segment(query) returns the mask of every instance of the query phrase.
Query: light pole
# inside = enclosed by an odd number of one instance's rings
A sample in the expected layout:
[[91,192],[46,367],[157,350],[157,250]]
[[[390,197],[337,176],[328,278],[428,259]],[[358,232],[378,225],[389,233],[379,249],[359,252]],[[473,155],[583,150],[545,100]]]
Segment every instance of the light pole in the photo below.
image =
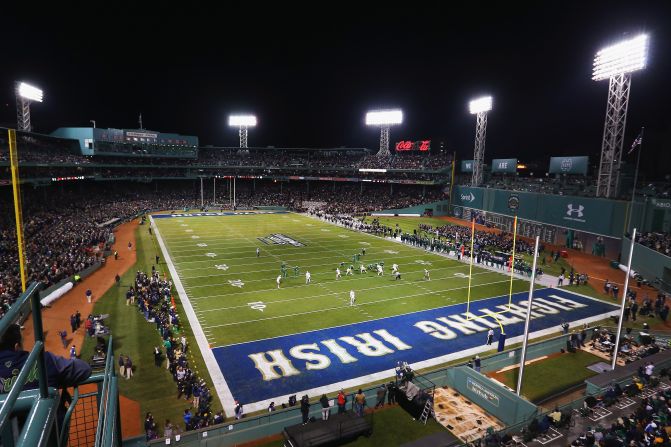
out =
[[229,115],[228,120],[228,125],[231,127],[237,127],[239,130],[240,148],[246,149],[248,146],[248,128],[257,126],[257,119],[255,115]]
[[390,126],[401,124],[403,120],[403,112],[399,109],[394,109],[392,110],[380,110],[367,112],[365,120],[366,125],[380,127],[380,145],[377,155],[381,157],[387,157],[390,155],[389,146]]
[[630,39],[626,40],[601,50],[595,55],[592,80],[596,81],[609,79],[609,90],[602,142],[602,146],[597,183],[596,195],[608,198],[616,195],[619,185],[619,175],[626,124],[627,113],[631,82],[631,73],[642,69],[646,67],[649,40],[647,35],[642,34]]
[[476,115],[476,132],[474,148],[472,179],[471,186],[479,186],[483,180],[484,158],[487,121],[487,114],[492,108],[492,96],[485,96],[473,100],[469,102],[469,112]]
[[17,130],[22,131],[31,132],[32,128],[30,112],[30,103],[34,101],[39,102],[43,102],[43,91],[40,89],[24,82],[17,82],[16,85],[15,92],[17,107]]

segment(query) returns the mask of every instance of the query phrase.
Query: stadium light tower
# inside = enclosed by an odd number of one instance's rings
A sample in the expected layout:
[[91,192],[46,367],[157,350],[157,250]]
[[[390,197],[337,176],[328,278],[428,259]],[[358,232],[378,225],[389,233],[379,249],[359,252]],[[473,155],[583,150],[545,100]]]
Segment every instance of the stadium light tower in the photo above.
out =
[[229,115],[228,119],[228,123],[230,127],[238,127],[239,131],[240,144],[240,148],[248,148],[248,128],[257,126],[257,119],[255,115]]
[[15,91],[17,107],[17,129],[20,131],[25,131],[30,132],[32,129],[30,113],[30,103],[33,101],[42,102],[43,98],[43,91],[36,87],[30,85],[24,82],[17,82],[16,85]]
[[476,115],[476,132],[474,150],[474,156],[471,186],[479,186],[483,180],[484,158],[487,122],[487,114],[492,108],[492,96],[485,96],[469,101],[469,112]]
[[603,136],[596,195],[608,198],[617,194],[619,183],[619,174],[626,123],[626,119],[631,82],[631,73],[645,68],[647,60],[649,38],[644,33],[633,38],[623,41],[599,51],[596,55],[594,60],[592,77],[593,81],[609,80],[609,90]]
[[367,112],[366,117],[366,125],[380,127],[380,146],[377,155],[381,157],[390,155],[389,148],[389,144],[390,126],[401,124],[403,120],[403,112],[399,109],[395,109],[393,110],[380,110]]

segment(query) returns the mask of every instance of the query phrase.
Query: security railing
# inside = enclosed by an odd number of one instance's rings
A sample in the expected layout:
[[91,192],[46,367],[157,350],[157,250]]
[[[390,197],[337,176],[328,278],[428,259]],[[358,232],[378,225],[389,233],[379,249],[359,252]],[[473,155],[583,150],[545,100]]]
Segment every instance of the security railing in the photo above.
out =
[[[26,302],[31,302],[34,319],[34,329],[35,343],[17,377],[11,384],[11,388],[8,393],[0,396],[0,432],[4,445],[23,446],[40,446],[48,443],[55,445],[58,428],[54,425],[60,396],[55,388],[49,388],[44,355],[44,341],[38,292],[42,284],[32,283],[11,308],[0,322],[0,336],[3,336],[19,317],[20,310]],[[17,437],[13,435],[10,421],[14,415],[27,413],[26,421]],[[24,384],[35,380],[36,375],[39,385],[38,390],[23,391]],[[11,382],[7,380],[5,387]]]
[[[44,356],[44,337],[39,295],[41,283],[32,283],[0,321],[0,337],[16,322],[28,302],[31,306],[33,319],[35,343],[18,375],[11,383],[11,388],[8,393],[0,395],[0,434],[1,444],[5,447],[63,446],[80,447],[113,447],[121,445],[121,432],[119,415],[117,379],[115,375],[113,345],[112,336],[108,339],[107,356],[104,371],[93,375],[82,383],[74,387],[73,396],[60,424],[56,420],[62,395],[56,388],[48,387],[48,380]],[[24,422],[17,437],[14,433],[10,420],[15,417]],[[24,385],[37,379],[39,384],[38,389],[23,390]],[[91,392],[81,392],[80,387],[96,384],[96,390]]]

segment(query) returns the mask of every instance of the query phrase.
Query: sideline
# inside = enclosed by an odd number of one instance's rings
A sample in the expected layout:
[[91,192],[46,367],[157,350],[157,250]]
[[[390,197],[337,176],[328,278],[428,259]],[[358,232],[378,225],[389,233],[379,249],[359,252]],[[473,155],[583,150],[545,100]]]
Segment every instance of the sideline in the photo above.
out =
[[155,236],[161,249],[162,255],[171,274],[172,280],[183,306],[186,315],[197,342],[205,363],[207,367],[220,400],[227,416],[234,415],[235,402],[227,383],[210,347],[202,328],[188,297],[162,238],[159,230],[151,214],[149,220]]

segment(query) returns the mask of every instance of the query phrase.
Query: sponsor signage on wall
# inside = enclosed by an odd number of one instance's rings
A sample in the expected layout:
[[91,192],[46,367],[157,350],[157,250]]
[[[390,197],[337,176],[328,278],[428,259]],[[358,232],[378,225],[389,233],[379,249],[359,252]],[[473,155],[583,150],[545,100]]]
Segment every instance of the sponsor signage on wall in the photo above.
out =
[[474,188],[461,186],[455,189],[456,191],[453,196],[452,205],[458,205],[470,208],[481,209],[483,205],[483,195],[482,188]]
[[671,209],[671,200],[652,199],[651,202],[656,208],[669,209]]

